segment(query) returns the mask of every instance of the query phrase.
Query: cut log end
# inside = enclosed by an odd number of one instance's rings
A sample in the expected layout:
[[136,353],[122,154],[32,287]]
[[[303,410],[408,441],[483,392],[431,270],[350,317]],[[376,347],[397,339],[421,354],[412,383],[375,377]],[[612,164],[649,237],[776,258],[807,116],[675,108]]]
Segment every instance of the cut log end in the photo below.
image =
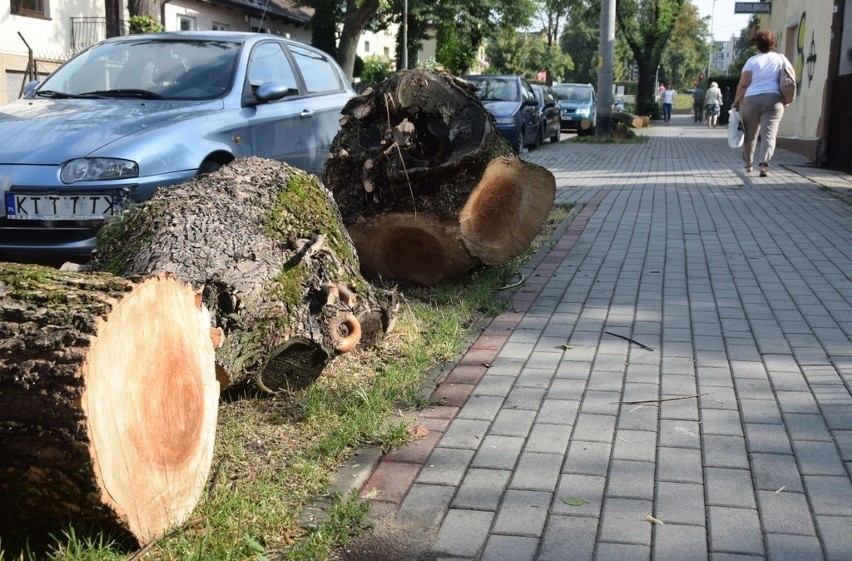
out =
[[494,265],[506,263],[521,253],[532,241],[552,208],[555,197],[555,179],[549,171],[539,166],[527,163],[513,157],[499,157],[490,162],[459,216],[461,234],[467,249],[484,263]]
[[404,213],[391,213],[362,220],[349,227],[349,233],[358,249],[362,272],[369,279],[390,279],[428,286],[468,271],[481,262],[471,256],[462,243],[457,221],[451,220],[441,220],[432,216],[421,216]]

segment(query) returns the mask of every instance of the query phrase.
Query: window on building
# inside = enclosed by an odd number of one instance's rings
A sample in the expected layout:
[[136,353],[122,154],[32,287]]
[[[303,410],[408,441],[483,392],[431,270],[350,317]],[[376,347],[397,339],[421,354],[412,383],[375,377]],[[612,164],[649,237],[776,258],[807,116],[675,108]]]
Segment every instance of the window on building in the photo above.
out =
[[370,51],[370,42],[365,40],[364,43],[364,52],[369,53]]
[[222,31],[226,31],[231,29],[231,28],[230,24],[223,23],[214,21],[212,24],[212,30],[217,31],[221,30]]
[[385,58],[390,58],[390,51],[389,47],[384,47],[384,50],[383,48]]
[[188,31],[197,29],[197,25],[196,18],[190,16],[180,15],[178,17],[178,29],[181,31]]
[[32,17],[47,18],[48,16],[48,0],[10,0],[10,14],[15,15]]

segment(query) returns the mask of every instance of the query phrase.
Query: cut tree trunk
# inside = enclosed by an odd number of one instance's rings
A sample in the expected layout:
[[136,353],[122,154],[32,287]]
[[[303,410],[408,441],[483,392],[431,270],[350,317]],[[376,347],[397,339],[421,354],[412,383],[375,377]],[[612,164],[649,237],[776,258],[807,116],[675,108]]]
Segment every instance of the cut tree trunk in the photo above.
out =
[[612,115],[612,122],[621,123],[630,128],[642,128],[647,126],[646,117],[638,116],[634,114],[626,112],[614,112]]
[[236,160],[217,172],[182,185],[159,191],[149,202],[131,208],[120,220],[107,225],[100,233],[92,267],[126,277],[171,273],[202,290],[204,302],[214,315],[214,325],[223,329],[224,340],[216,353],[217,375],[223,387],[250,382],[269,392],[305,387],[316,379],[333,356],[359,348],[368,348],[380,342],[392,325],[398,303],[395,292],[377,290],[362,278],[355,249],[330,194],[316,177],[279,162],[258,158]]
[[555,180],[548,170],[517,159],[475,94],[475,86],[448,74],[416,70],[400,71],[350,101],[343,111],[342,128],[334,140],[323,174],[324,184],[331,190],[360,257],[364,276],[430,285],[471,270],[482,263],[497,264],[508,262],[527,247],[546,219],[555,197]]
[[209,314],[192,288],[172,277],[156,277],[135,282],[105,274],[71,273],[34,265],[0,264],[0,513],[0,539],[9,540],[71,521],[91,523],[126,532],[143,544],[184,521],[198,502],[211,467],[220,387],[216,380]]

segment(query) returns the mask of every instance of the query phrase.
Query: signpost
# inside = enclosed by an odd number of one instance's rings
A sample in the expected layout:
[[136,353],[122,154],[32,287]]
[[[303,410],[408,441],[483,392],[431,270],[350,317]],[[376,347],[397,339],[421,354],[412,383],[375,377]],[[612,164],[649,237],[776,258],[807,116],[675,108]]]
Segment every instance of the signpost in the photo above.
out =
[[772,2],[766,2],[762,1],[756,2],[735,2],[734,13],[737,14],[767,14],[771,13],[771,8]]

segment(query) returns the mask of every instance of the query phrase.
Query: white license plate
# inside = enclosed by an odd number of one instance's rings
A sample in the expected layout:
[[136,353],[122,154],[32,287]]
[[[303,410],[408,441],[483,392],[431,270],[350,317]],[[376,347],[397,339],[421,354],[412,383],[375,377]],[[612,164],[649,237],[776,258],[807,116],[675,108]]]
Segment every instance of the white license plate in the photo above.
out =
[[115,194],[54,194],[20,193],[6,192],[5,197],[6,215],[8,219],[37,220],[84,220],[103,219],[114,215],[121,209]]

